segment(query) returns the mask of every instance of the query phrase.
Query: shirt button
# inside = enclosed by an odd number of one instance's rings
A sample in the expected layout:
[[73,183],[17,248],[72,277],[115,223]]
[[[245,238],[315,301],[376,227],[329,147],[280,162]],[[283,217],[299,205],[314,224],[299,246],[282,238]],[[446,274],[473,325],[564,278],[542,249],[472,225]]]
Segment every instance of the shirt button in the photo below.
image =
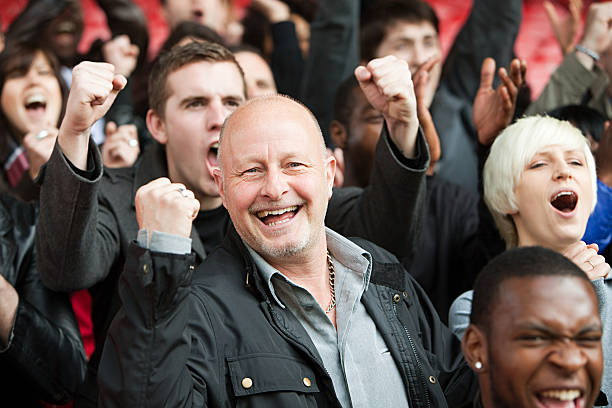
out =
[[401,298],[399,294],[395,293],[393,297],[393,301],[396,303],[400,302]]
[[248,377],[246,377],[242,379],[241,384],[244,389],[249,389],[252,387],[253,383],[252,379]]
[[436,378],[433,376],[429,376],[429,379],[430,383],[435,384],[436,382]]
[[308,377],[304,377],[303,380],[303,384],[307,387],[311,387],[311,381]]

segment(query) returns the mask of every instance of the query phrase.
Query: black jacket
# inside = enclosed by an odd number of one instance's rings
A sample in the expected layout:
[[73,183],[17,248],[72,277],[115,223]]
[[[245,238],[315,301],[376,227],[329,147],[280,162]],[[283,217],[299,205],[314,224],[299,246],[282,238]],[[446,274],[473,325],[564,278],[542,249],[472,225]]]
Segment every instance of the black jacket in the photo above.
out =
[[[133,245],[120,285],[123,306],[111,326],[98,372],[101,407],[225,407],[229,406],[268,407],[340,407],[332,383],[310,338],[294,315],[271,300],[270,294],[245,246],[232,227],[222,246],[193,273],[193,256],[181,256],[153,253]],[[432,407],[459,407],[471,404],[477,389],[476,377],[463,359],[458,339],[441,323],[423,291],[390,253],[360,238],[356,243],[373,255],[373,265],[370,283],[362,301],[392,353],[406,388],[411,408]],[[248,376],[252,381],[252,387],[243,388],[243,381]]]
[[38,210],[32,205],[25,204],[5,195],[0,195],[0,273],[18,291],[19,301],[15,319],[8,345],[0,344],[0,393],[4,406],[34,407],[41,406],[40,400],[61,404],[70,401],[74,392],[83,379],[85,373],[86,359],[77,324],[68,295],[54,292],[44,287],[39,278],[34,253],[34,229]]
[[[37,236],[37,251],[45,260],[40,271],[43,282],[54,290],[68,291],[89,288],[93,298],[92,312],[96,349],[89,362],[87,377],[83,389],[79,391],[79,406],[96,405],[95,375],[108,327],[121,303],[117,291],[117,282],[125,264],[129,243],[135,239],[138,231],[134,202],[135,193],[139,187],[158,177],[167,177],[167,165],[165,151],[157,142],[151,145],[133,168],[105,169],[103,175],[100,152],[91,142],[87,167],[91,170],[83,173],[69,163],[57,144],[48,162],[41,170],[41,205]],[[393,144],[385,128],[378,142],[371,186],[365,189],[355,188],[335,189],[328,206],[326,225],[343,235],[364,237],[393,252],[404,253],[415,247],[423,219],[425,196],[425,172],[428,165],[429,155],[423,135],[417,137],[417,159],[405,159]],[[194,227],[191,236],[197,265],[206,257],[205,246]]]

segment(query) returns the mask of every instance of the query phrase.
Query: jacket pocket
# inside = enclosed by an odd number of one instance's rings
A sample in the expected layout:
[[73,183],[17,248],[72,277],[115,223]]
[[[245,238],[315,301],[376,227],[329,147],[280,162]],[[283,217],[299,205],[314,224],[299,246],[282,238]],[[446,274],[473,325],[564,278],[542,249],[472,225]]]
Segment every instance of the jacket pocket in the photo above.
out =
[[236,397],[248,396],[263,393],[288,393],[311,394],[319,392],[317,381],[313,370],[302,361],[287,356],[264,353],[257,353],[227,358],[232,387]]

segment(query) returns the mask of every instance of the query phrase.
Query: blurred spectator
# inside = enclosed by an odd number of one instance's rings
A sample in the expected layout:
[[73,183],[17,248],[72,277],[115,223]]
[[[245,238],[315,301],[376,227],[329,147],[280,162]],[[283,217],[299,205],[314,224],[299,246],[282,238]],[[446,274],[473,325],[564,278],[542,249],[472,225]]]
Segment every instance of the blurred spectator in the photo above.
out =
[[258,50],[250,46],[243,45],[229,48],[234,54],[236,59],[244,71],[245,79],[247,86],[247,94],[248,98],[272,94],[277,92],[275,81],[270,67],[263,58]]
[[53,292],[42,285],[37,268],[37,262],[34,250],[34,232],[38,212],[36,206],[23,203],[4,194],[0,194],[0,373],[0,390],[4,406],[43,407],[43,401],[56,404],[65,404],[71,401],[76,390],[84,379],[86,360],[79,332],[68,294]]
[[1,190],[12,194],[26,201],[38,199],[39,188],[33,181],[37,176],[41,166],[49,159],[56,139],[63,108],[63,102],[66,90],[59,71],[59,65],[53,54],[47,50],[30,45],[9,45],[0,55],[0,120],[0,157],[3,167],[0,182]]

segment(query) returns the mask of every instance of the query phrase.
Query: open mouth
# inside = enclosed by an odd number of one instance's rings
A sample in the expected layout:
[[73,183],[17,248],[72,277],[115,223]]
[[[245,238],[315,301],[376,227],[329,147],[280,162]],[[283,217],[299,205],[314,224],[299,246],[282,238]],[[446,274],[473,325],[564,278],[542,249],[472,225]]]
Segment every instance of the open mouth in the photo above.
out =
[[28,97],[24,104],[26,111],[29,115],[36,116],[42,116],[46,112],[47,100],[43,95],[39,94],[35,94]]
[[548,390],[537,394],[537,397],[540,407],[547,408],[584,408],[584,400],[582,397],[582,392],[577,389],[563,389],[561,390]]
[[565,213],[571,213],[576,207],[578,201],[578,197],[576,193],[572,191],[561,191],[552,197],[550,202],[553,207],[559,211]]
[[208,161],[211,167],[218,167],[218,161],[217,156],[219,147],[219,143],[217,142],[210,146],[208,156]]
[[301,205],[297,205],[284,208],[271,210],[265,210],[257,211],[255,214],[259,220],[263,223],[268,226],[273,226],[282,224],[288,222],[295,217],[295,216],[300,210],[302,206]]
[[63,21],[57,25],[56,29],[56,33],[59,34],[73,34],[76,32],[77,28],[75,23],[71,21]]

